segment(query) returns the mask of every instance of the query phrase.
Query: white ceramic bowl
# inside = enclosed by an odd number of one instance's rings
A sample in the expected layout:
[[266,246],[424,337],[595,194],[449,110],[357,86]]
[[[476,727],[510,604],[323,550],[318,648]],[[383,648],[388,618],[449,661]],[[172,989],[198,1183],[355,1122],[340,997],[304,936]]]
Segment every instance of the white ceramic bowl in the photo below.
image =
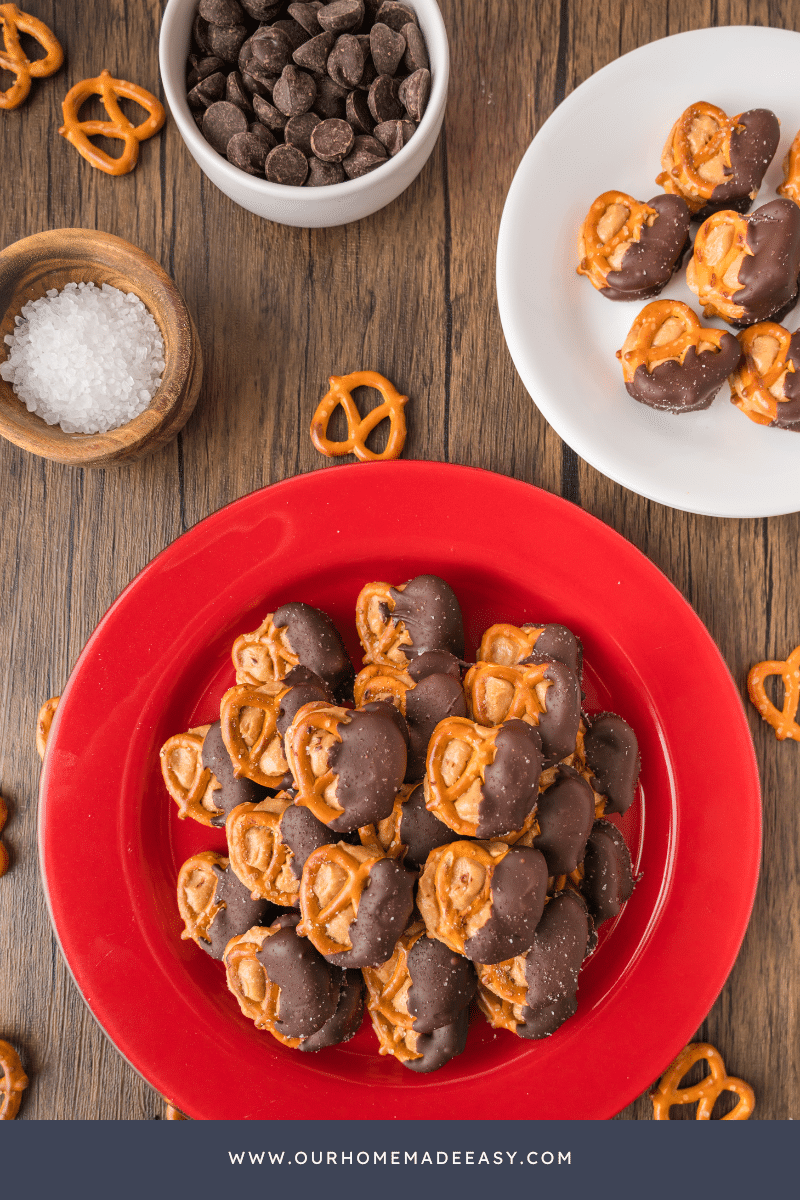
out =
[[236,168],[214,150],[198,131],[187,102],[185,81],[191,31],[198,0],[168,0],[162,22],[159,48],[160,68],[166,99],[185,144],[205,175],[234,202],[260,216],[282,224],[303,227],[329,227],[353,222],[376,212],[396,198],[416,178],[433,150],[444,116],[449,75],[449,47],[443,19],[435,0],[406,0],[414,8],[427,43],[432,80],[429,104],[416,132],[399,153],[367,175],[335,185],[310,188],[273,184]]

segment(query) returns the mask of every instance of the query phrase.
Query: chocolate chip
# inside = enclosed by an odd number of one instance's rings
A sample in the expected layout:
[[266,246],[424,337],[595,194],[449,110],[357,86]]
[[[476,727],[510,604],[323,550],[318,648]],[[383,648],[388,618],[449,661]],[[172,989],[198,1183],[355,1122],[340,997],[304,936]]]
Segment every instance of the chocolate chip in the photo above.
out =
[[419,122],[424,114],[429,99],[431,84],[431,75],[427,69],[422,68],[413,73],[399,85],[399,98],[411,118],[415,121]]
[[195,44],[202,53],[211,54],[211,48],[208,37],[209,24],[198,13],[195,17],[192,29],[192,34]]
[[333,2],[325,5],[318,11],[317,18],[322,28],[337,34],[348,32],[359,27],[364,19],[364,5],[363,0],[333,0]]
[[317,89],[313,77],[307,73],[300,70],[293,65],[288,65],[284,69],[273,91],[273,101],[276,107],[287,116],[295,116],[310,110],[315,100]]
[[252,110],[249,96],[244,87],[241,75],[238,71],[233,71],[227,76],[225,99],[236,105],[249,115]]
[[272,28],[282,31],[288,38],[294,51],[307,40],[307,33],[301,24],[291,19],[286,20],[280,20],[273,23]]
[[297,2],[288,5],[288,15],[301,25],[306,32],[313,37],[319,33],[321,28],[317,18],[317,13],[323,6],[320,0],[314,0],[308,3]]
[[325,31],[308,40],[294,51],[293,58],[295,64],[317,75],[324,76],[327,71],[327,62],[335,41],[334,34]]
[[199,82],[220,71],[225,71],[225,65],[222,60],[215,56],[211,56],[199,59],[187,76],[186,84],[189,89],[194,88]]
[[411,73],[423,68],[429,69],[430,64],[425,41],[417,25],[410,23],[403,27],[402,33],[406,42],[406,50],[404,58],[404,67]]
[[397,81],[389,75],[379,75],[370,88],[368,95],[368,103],[370,111],[377,124],[402,117],[403,111],[399,98]]
[[352,127],[344,120],[334,118],[319,123],[311,133],[311,149],[318,158],[326,162],[341,162],[350,152],[353,148],[355,137]]
[[287,124],[287,117],[260,95],[254,95],[252,99],[253,109],[259,121],[270,130],[281,133]]
[[220,26],[232,26],[243,23],[245,19],[245,14],[238,0],[199,0],[198,11],[201,17],[207,22]]
[[208,41],[212,53],[221,58],[227,63],[236,63],[241,47],[248,38],[248,31],[245,25],[224,26],[208,25]]
[[312,137],[314,129],[322,123],[320,117],[310,111],[289,119],[284,130],[284,139],[286,144],[295,146],[308,158],[312,152]]
[[272,0],[240,0],[241,5],[251,18],[261,21],[269,21],[276,15],[282,6],[281,0],[277,3]]
[[292,59],[293,48],[291,42],[285,33],[278,29],[268,26],[259,28],[250,40],[253,56],[261,68],[270,75],[279,75]]
[[350,179],[359,178],[379,166],[389,158],[384,146],[371,135],[359,135],[355,137],[352,151],[342,163],[346,174]]
[[355,90],[348,94],[345,107],[346,118],[356,134],[360,133],[367,134],[372,132],[374,122],[370,113],[367,98],[364,92]]
[[240,71],[243,85],[246,91],[254,96],[271,97],[277,77],[271,78],[266,83],[263,78],[260,79],[243,70]]
[[393,30],[388,26],[379,22],[374,25],[369,35],[370,50],[374,64],[379,75],[384,75],[394,76],[406,50],[406,41],[404,35]]
[[213,103],[224,98],[226,86],[226,75],[220,71],[215,73],[200,81],[187,95],[187,100],[190,107],[196,109],[202,108],[206,109]]
[[197,127],[202,134],[203,122],[204,110],[196,110],[191,113]]
[[[263,68],[256,58],[253,50],[252,37],[243,44],[238,57],[238,66],[246,87],[250,90],[262,94],[271,94],[279,74],[272,75]],[[250,78],[254,81],[256,86],[250,87]]]
[[336,117],[345,117],[345,101],[347,94],[347,90],[335,82],[329,77],[324,77],[317,82],[317,95],[313,107],[315,112],[324,119]]
[[373,136],[379,140],[386,148],[391,156],[397,154],[407,142],[416,130],[416,125],[412,122],[406,120],[396,119],[376,125],[373,131]]
[[293,186],[302,186],[308,173],[308,163],[305,156],[296,147],[287,145],[277,145],[267,157],[265,165],[266,177],[270,182]]
[[343,182],[347,179],[343,166],[339,163],[329,163],[312,156],[309,160],[309,173],[306,183],[306,187],[326,186]]
[[218,153],[225,156],[228,143],[235,133],[246,133],[248,123],[245,115],[239,107],[227,101],[219,101],[210,105],[206,110],[203,121],[203,133],[205,138]]
[[418,24],[415,12],[407,5],[391,0],[384,0],[377,12],[376,20],[387,25],[392,29],[399,32],[408,23]]
[[276,136],[269,129],[257,122],[251,122],[248,127],[248,132],[253,135],[265,146],[265,155],[278,144]]
[[357,85],[361,79],[364,71],[365,59],[362,47],[358,39],[351,34],[343,34],[338,37],[328,60],[328,73],[334,81],[349,90]]
[[377,77],[377,71],[372,60],[371,55],[368,55],[365,61],[365,64],[361,79],[357,85],[358,89],[367,92],[374,81]]
[[[235,134],[228,143],[227,150],[227,158],[234,165],[251,175],[263,177],[266,158],[271,148],[265,145],[261,138],[255,134],[248,131]],[[268,132],[261,127],[264,133]]]

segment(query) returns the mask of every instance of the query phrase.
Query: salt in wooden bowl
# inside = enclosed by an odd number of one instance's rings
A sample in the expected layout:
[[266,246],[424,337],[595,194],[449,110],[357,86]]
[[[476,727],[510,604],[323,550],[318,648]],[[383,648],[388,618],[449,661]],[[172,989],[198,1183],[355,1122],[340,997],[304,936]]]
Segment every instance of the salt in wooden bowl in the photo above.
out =
[[26,407],[14,392],[11,383],[0,378],[0,434],[18,446],[41,457],[78,467],[114,465],[149,455],[174,438],[187,421],[197,401],[202,378],[202,354],[197,332],[183,299],[172,280],[151,257],[125,240],[107,233],[85,229],[55,229],[20,240],[0,252],[0,363],[8,359],[9,347],[3,339],[15,329],[15,318],[27,303],[43,297],[49,289],[62,290],[68,282],[92,282],[98,287],[105,283],[138,296],[155,319],[163,337],[165,367],[160,385],[146,410],[121,427],[99,434],[65,433],[59,425],[50,425]]

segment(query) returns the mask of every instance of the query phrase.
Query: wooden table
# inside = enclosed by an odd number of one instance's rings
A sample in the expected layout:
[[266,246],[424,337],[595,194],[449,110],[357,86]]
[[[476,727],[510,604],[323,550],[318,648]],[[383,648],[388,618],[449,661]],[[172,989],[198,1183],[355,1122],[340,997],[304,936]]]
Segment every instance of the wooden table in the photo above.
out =
[[[793,26],[790,0],[672,0],[671,5],[632,5],[621,0],[494,0],[442,0],[453,60],[445,127],[432,157],[415,184],[387,209],[355,225],[311,232],[268,224],[234,205],[201,176],[170,119],[162,135],[145,145],[136,172],[116,180],[92,170],[56,133],[67,87],[103,69],[158,90],[157,33],[162,7],[156,0],[86,0],[67,11],[53,0],[31,0],[27,6],[55,30],[66,50],[66,67],[54,78],[37,82],[25,107],[0,116],[3,202],[0,206],[0,245],[54,226],[84,226],[119,234],[152,254],[174,278],[199,326],[206,375],[196,413],[178,439],[150,459],[119,469],[77,471],[45,462],[2,442],[0,550],[0,788],[12,810],[4,836],[12,864],[0,887],[0,1035],[20,1047],[31,1081],[20,1112],[21,1119],[150,1119],[164,1115],[164,1102],[119,1056],[85,1008],[56,947],[39,878],[36,845],[38,764],[33,734],[39,704],[61,690],[84,643],[109,604],[152,556],[209,513],[258,487],[322,466],[306,432],[329,375],[372,365],[416,398],[405,455],[475,465],[526,480],[580,505],[631,540],[674,582],[712,632],[744,696],[747,667],[756,659],[784,655],[800,640],[797,607],[799,516],[730,521],[687,515],[642,499],[598,474],[557,437],[531,403],[506,352],[494,294],[495,244],[503,203],[517,164],[537,129],[569,91],[616,56],[666,34],[717,23]],[[799,1116],[798,1059],[787,1052],[800,1040],[800,906],[797,900],[800,773],[796,744],[778,742],[748,705],[764,790],[764,869],[749,930],[732,974],[698,1035],[720,1047],[730,1070],[754,1085],[760,1119]],[[644,1095],[619,1116],[649,1120],[652,1106]]]

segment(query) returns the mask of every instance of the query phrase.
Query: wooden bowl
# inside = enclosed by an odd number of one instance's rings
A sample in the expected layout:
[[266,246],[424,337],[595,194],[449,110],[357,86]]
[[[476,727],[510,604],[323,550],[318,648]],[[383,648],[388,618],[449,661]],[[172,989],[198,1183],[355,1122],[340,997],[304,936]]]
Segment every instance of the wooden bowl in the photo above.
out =
[[169,442],[185,424],[197,401],[202,378],[202,354],[196,329],[177,287],[156,261],[144,252],[115,235],[87,229],[55,229],[24,238],[0,252],[0,362],[6,361],[9,349],[3,338],[14,330],[16,317],[27,302],[41,298],[50,289],[62,290],[68,282],[106,283],[139,296],[156,321],[163,335],[165,368],[160,386],[147,409],[127,424],[101,434],[67,433],[28,410],[7,381],[0,379],[0,434],[18,446],[37,455],[73,466],[107,466],[143,457]]

